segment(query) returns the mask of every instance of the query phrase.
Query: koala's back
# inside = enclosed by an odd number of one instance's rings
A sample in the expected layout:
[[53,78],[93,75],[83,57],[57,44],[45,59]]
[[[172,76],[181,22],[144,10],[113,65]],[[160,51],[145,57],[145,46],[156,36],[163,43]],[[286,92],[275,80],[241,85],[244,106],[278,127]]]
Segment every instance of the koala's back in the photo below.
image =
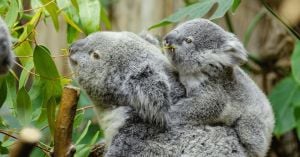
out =
[[118,134],[115,136],[112,144],[106,155],[108,157],[112,157],[143,156],[150,157],[155,156],[168,157],[177,157],[181,156],[194,157],[194,156],[201,157],[223,157],[227,156],[234,157],[241,157],[245,156],[244,149],[240,144],[233,129],[225,126],[194,126],[190,125],[174,126],[168,131],[156,128],[155,126],[146,124],[136,119],[132,121],[131,119],[120,129]]
[[235,68],[234,71],[234,75],[236,78],[237,84],[235,84],[235,89],[237,90],[232,90],[230,94],[232,97],[236,99],[236,101],[241,101],[240,107],[241,109],[242,114],[245,114],[254,115],[259,118],[261,122],[263,122],[266,128],[265,132],[267,133],[265,134],[270,136],[267,138],[271,138],[272,133],[274,126],[274,117],[271,105],[266,97],[263,93],[250,77],[241,69],[239,68]]

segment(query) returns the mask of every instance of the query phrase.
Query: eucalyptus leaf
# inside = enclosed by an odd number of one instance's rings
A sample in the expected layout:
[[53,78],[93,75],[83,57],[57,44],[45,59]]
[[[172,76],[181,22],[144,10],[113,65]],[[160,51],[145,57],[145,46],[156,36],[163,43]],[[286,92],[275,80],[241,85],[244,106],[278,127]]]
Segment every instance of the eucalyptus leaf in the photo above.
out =
[[294,107],[292,102],[294,98],[296,93],[300,90],[300,87],[292,77],[287,77],[279,82],[270,93],[269,98],[273,107],[273,109],[275,113],[276,124],[274,133],[278,136],[283,134],[292,129],[296,126],[296,123],[294,115]]
[[241,0],[234,0],[231,8],[231,11],[234,13],[240,4],[241,2]]
[[79,8],[79,12],[80,20],[82,25],[82,29],[83,27],[85,32],[87,34],[98,31],[100,28],[100,17],[99,17],[101,9],[101,5],[99,1],[100,0],[78,0]]
[[293,76],[299,85],[300,85],[300,41],[298,40],[295,45],[295,47],[291,58],[292,72]]
[[20,89],[17,94],[17,117],[20,122],[23,126],[28,126],[31,121],[32,110],[32,106],[30,98],[25,88],[24,87]]
[[90,124],[91,126],[91,121],[89,120],[84,130],[78,139],[77,138],[76,145],[78,145],[85,136],[87,134]]
[[7,14],[6,13],[5,21],[9,27],[12,27],[16,21],[18,17],[19,9],[19,7],[18,0],[10,0],[10,3]]
[[198,18],[205,16],[211,9],[216,3],[218,5],[217,8],[212,14],[212,15],[208,18],[212,20],[224,16],[225,13],[229,10],[233,3],[233,0],[203,0],[188,6],[180,9],[176,12],[168,17],[164,19],[157,24],[154,25],[149,28],[149,30],[154,28],[164,26],[172,23],[176,23],[179,22],[184,19],[187,20]]
[[45,7],[48,12],[50,15],[52,19],[52,21],[56,29],[57,31],[59,27],[58,15],[58,11],[59,11],[58,7],[55,2],[56,1],[50,0],[40,0]]

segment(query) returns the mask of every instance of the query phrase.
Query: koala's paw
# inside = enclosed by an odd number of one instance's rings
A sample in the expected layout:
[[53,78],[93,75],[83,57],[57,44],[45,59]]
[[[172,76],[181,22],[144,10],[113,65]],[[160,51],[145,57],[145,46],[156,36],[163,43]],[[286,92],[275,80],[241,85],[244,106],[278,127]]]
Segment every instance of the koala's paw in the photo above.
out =
[[170,106],[169,86],[167,81],[160,73],[156,73],[154,69],[148,65],[143,68],[137,73],[131,76],[126,85],[123,89],[130,93],[128,97],[130,101],[134,108],[144,120],[148,121],[151,123],[157,124],[165,127],[168,122],[168,110]]
[[87,157],[103,157],[105,156],[106,148],[106,143],[103,141],[99,142],[98,144],[94,145],[90,152],[89,156]]

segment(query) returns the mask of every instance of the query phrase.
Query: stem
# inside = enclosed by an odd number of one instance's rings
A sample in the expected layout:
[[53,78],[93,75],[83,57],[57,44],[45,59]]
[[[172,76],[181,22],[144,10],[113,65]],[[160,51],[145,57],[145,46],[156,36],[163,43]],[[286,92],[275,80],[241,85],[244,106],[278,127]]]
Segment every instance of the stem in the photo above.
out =
[[95,106],[93,105],[90,105],[83,107],[76,110],[77,112],[81,111],[92,108]]
[[300,35],[290,26],[282,20],[280,16],[275,13],[272,9],[264,0],[260,0],[260,1],[265,8],[278,20],[283,24],[296,39],[300,40]]
[[262,8],[259,12],[253,19],[249,25],[245,33],[244,39],[243,42],[245,46],[246,47],[247,47],[251,37],[252,33],[254,29],[265,14],[267,12],[263,9]]
[[55,3],[55,0],[53,0],[39,7],[25,10],[19,12],[27,12],[35,10],[46,7],[47,6],[51,4],[51,3]]
[[225,16],[225,20],[229,31],[233,33],[235,32],[234,29],[231,18],[228,12],[226,12]]

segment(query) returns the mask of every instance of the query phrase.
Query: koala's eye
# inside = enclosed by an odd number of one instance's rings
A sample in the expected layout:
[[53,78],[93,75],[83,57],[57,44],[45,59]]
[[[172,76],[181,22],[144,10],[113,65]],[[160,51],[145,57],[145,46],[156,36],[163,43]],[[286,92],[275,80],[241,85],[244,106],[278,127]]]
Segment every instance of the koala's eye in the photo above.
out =
[[100,59],[100,56],[98,52],[96,51],[95,51],[91,53],[91,58],[96,60]]
[[192,43],[193,39],[190,37],[188,37],[184,39],[186,41],[184,42],[191,43]]

